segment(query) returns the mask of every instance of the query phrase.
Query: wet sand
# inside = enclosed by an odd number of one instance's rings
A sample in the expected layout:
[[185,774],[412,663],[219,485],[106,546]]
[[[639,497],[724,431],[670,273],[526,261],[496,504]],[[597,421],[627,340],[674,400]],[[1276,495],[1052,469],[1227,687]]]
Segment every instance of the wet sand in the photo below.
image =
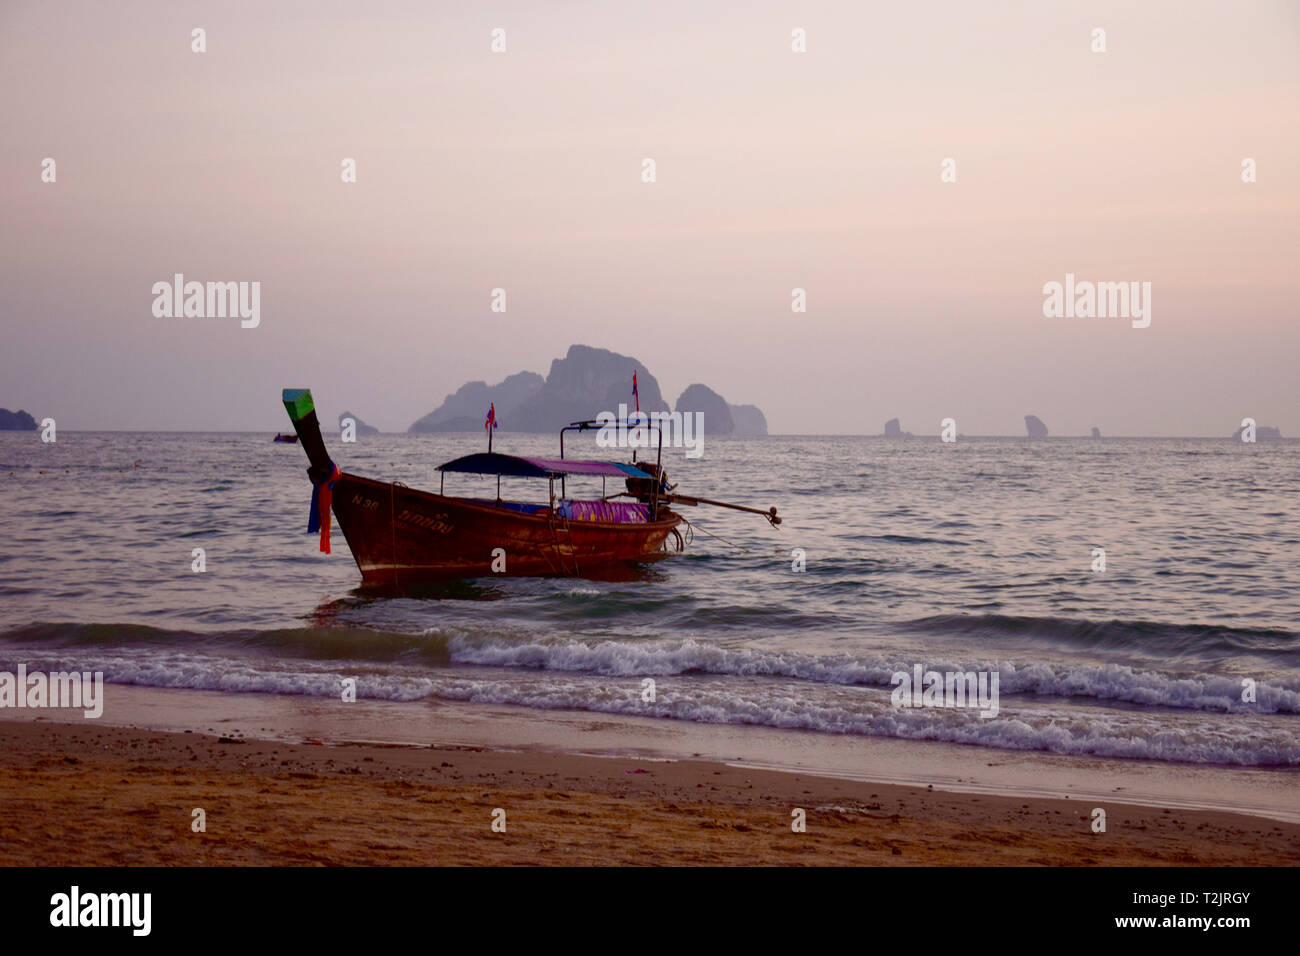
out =
[[[1162,808],[1089,800],[962,793],[732,766],[704,759],[669,761],[449,745],[399,745],[302,743],[47,720],[0,719],[0,865],[668,865],[1294,865],[1300,861],[1300,824],[1219,811]],[[1099,804],[1107,811],[1107,832],[1092,833],[1090,812]],[[194,808],[206,813],[206,832],[192,831]],[[806,812],[806,832],[791,831],[796,808]],[[493,832],[494,811],[504,811],[505,832]]]

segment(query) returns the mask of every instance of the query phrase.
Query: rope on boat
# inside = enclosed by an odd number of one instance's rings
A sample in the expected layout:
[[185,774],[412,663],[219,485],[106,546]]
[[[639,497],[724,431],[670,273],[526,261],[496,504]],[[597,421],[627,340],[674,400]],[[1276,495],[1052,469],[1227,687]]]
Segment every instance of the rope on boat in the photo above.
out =
[[707,535],[718,540],[723,542],[736,549],[743,552],[749,553],[750,549],[736,544],[718,535],[713,534],[702,527],[694,524],[684,517],[682,517],[682,521],[688,526],[692,533],[697,529]]
[[[558,513],[557,509],[553,508],[548,511],[548,525],[551,532],[551,545],[559,565],[559,574],[563,576],[576,577],[580,575],[576,552],[573,548],[571,530],[568,519]],[[560,545],[559,537],[561,530],[568,538],[568,545],[570,549],[573,568],[571,573],[565,565],[564,555]],[[562,523],[557,525],[557,518]]]

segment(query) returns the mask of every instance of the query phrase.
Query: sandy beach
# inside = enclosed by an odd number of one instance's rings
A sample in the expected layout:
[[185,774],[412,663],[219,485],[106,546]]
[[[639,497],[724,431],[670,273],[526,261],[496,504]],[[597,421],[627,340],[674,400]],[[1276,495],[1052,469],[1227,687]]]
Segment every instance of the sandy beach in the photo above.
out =
[[[0,865],[871,865],[1294,865],[1300,861],[1300,824],[1248,814],[1107,803],[1107,833],[1092,833],[1089,815],[1096,801],[967,793],[733,766],[709,760],[658,760],[447,744],[415,745],[286,741],[39,719],[9,719],[0,720]],[[195,807],[205,811],[206,833],[191,830]],[[791,831],[796,808],[806,812],[806,832]],[[497,810],[505,812],[505,833],[491,828]]]

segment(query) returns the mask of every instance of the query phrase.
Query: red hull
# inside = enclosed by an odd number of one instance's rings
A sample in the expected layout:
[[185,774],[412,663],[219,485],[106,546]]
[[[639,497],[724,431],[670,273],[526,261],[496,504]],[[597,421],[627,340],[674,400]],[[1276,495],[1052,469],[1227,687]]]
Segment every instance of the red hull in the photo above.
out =
[[[345,474],[333,486],[333,511],[366,583],[398,584],[424,580],[497,576],[582,575],[614,565],[651,561],[664,555],[667,541],[682,519],[673,512],[661,508],[659,520],[647,523],[612,523],[564,520],[545,509],[531,515]],[[505,566],[502,572],[500,556],[494,549],[503,549]]]

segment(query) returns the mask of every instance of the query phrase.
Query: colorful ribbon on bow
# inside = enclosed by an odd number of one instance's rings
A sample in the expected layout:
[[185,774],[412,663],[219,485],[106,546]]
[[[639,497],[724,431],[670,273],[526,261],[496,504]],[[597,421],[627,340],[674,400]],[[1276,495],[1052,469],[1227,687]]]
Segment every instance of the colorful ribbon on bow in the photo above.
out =
[[335,463],[330,461],[331,474],[320,483],[314,483],[307,533],[320,532],[320,552],[327,554],[331,554],[330,535],[332,496],[333,485],[343,476]]

